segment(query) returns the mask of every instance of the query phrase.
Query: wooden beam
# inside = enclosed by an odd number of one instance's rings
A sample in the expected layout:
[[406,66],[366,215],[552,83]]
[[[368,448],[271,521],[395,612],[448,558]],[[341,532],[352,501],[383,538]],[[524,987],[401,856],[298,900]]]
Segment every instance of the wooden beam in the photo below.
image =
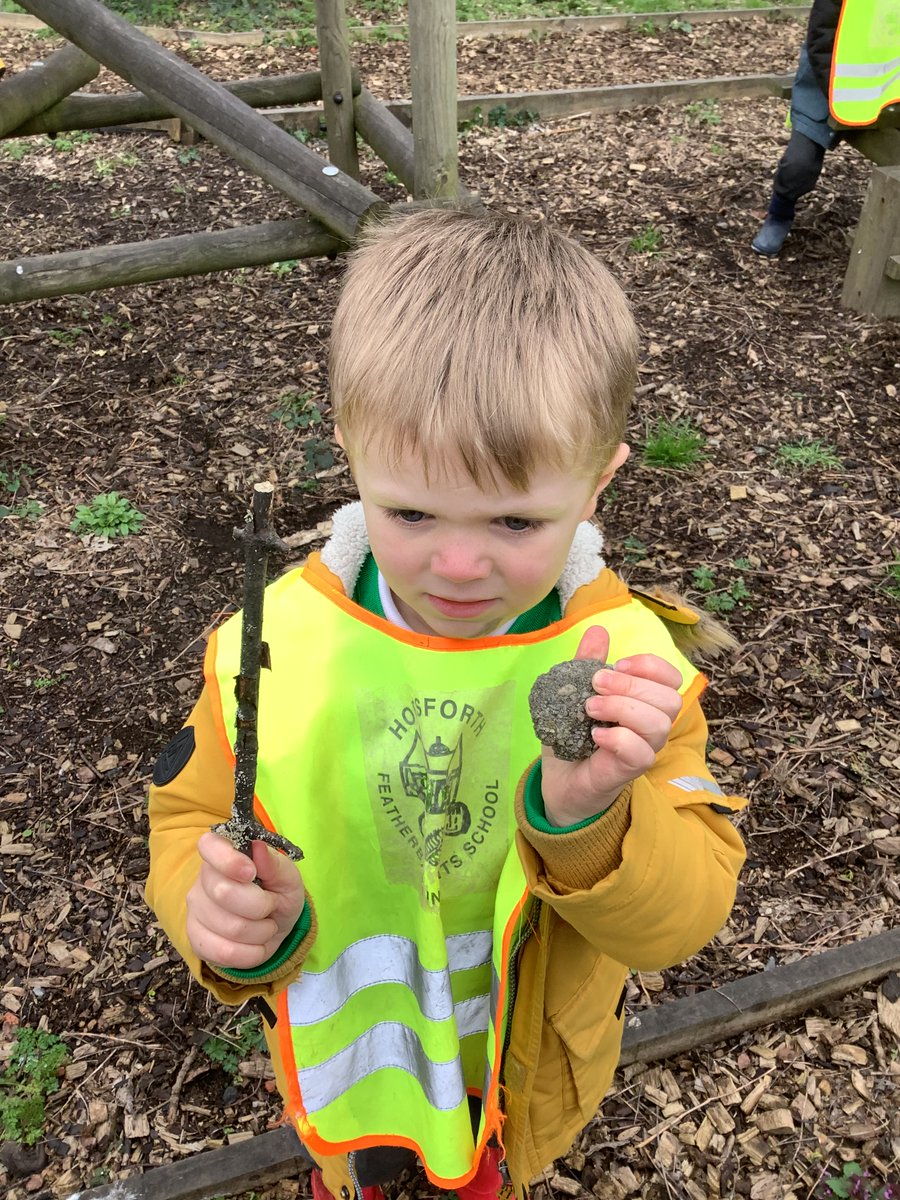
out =
[[359,179],[359,167],[351,86],[351,67],[346,13],[344,0],[316,0],[316,23],[319,59],[322,81],[322,93],[330,161],[355,179]]
[[457,79],[456,60],[456,0],[409,0],[409,46],[415,169],[414,195],[416,199],[453,199],[458,191]]
[[900,927],[894,930],[831,950],[668,1003],[640,1010],[626,1018],[620,1065],[663,1059],[708,1043],[720,1042],[755,1028],[794,1016],[879,979],[900,967]]
[[858,131],[848,138],[848,143],[865,157],[880,167],[900,166],[900,129],[887,126]]
[[33,65],[24,71],[15,73],[0,81],[0,137],[36,114],[40,113],[97,76],[100,69],[99,63],[74,45],[67,44],[49,56],[44,63]]
[[168,238],[115,245],[0,262],[0,305],[68,294],[78,294],[106,288],[131,285],[293,259],[335,254],[346,246],[319,224],[301,218],[210,232],[185,234]]
[[230,1197],[251,1189],[256,1189],[309,1170],[311,1163],[293,1127],[285,1124],[277,1129],[216,1150],[202,1152],[178,1162],[77,1194],[77,1200],[210,1200],[214,1197]]
[[[841,297],[841,306],[861,314],[877,317],[900,316],[900,282],[889,273],[891,258],[900,254],[900,166],[874,167],[851,249]],[[884,133],[897,131],[884,129]]]
[[310,213],[341,239],[352,240],[367,217],[386,208],[376,195],[337,168],[324,164],[321,158],[203,74],[143,34],[95,0],[26,0],[25,7],[150,97],[167,106],[176,116]]
[[[73,130],[90,129],[164,120],[173,116],[169,107],[138,92],[113,94],[79,93],[72,95],[9,131],[7,136],[16,137]],[[313,103],[321,99],[321,75],[316,71],[279,76],[270,76],[223,82],[221,86],[250,106],[256,108]],[[359,76],[355,71],[351,83],[354,97],[360,92]]]

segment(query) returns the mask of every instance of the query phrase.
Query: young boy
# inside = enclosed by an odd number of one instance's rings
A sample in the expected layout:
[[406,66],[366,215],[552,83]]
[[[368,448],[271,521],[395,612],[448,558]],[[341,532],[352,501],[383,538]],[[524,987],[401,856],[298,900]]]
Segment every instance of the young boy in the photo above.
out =
[[[157,766],[150,802],[152,867],[146,897],[196,978],[225,1004],[260,997],[278,1011],[267,1036],[286,1112],[318,1165],[311,1178],[315,1199],[373,1197],[415,1154],[434,1183],[469,1200],[498,1195],[502,1157],[517,1190],[565,1149],[595,1113],[617,1065],[627,969],[656,970],[691,956],[722,927],[732,903],[744,849],[728,818],[743,802],[719,789],[705,766],[706,725],[698,701],[704,681],[677,647],[669,628],[689,638],[699,618],[682,607],[633,596],[601,559],[602,538],[590,521],[598,498],[629,454],[622,437],[636,372],[637,334],[626,299],[592,254],[548,226],[480,212],[432,210],[392,220],[373,231],[353,257],[334,322],[330,368],[335,422],[362,500],[338,511],[327,547],[268,588],[264,631],[272,663],[261,679],[257,810],[262,821],[304,848],[303,869],[257,841],[250,860],[208,829],[230,814],[240,618],[229,620],[209,642],[204,690],[188,722]],[[536,675],[575,655],[609,661],[593,675],[594,753],[580,762],[559,760],[532,732],[527,697]]]

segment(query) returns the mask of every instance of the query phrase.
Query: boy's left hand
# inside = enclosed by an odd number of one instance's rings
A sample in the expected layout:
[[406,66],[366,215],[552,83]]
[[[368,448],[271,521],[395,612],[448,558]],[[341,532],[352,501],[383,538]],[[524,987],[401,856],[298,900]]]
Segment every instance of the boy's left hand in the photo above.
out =
[[[592,678],[595,694],[586,701],[586,710],[591,718],[615,723],[609,727],[595,727],[592,736],[597,749],[586,759],[573,762],[557,758],[547,746],[542,746],[542,788],[546,817],[551,824],[562,827],[580,822],[609,808],[625,786],[648,770],[667,741],[683,701],[678,691],[683,679],[677,668],[654,654],[640,654],[604,667]],[[609,648],[609,633],[599,625],[586,630],[575,657],[606,659]]]

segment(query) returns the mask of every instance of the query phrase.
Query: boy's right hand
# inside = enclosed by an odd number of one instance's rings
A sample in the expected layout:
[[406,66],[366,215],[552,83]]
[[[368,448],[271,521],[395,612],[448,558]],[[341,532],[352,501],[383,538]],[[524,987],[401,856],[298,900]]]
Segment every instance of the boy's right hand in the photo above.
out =
[[256,968],[272,957],[298,920],[305,904],[305,888],[295,863],[259,841],[252,842],[252,859],[236,850],[224,837],[205,831],[197,843],[202,865],[197,879],[187,896],[187,935],[192,948],[202,960],[228,968],[243,970]]

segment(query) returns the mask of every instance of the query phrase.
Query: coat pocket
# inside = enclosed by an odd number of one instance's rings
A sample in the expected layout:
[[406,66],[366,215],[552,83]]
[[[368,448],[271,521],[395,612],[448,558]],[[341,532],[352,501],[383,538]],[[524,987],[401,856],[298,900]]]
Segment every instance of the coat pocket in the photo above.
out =
[[613,1075],[619,1056],[622,1028],[620,999],[626,972],[625,968],[603,956],[594,958],[591,968],[578,985],[554,1012],[547,1012],[547,1020],[557,1037],[561,1053],[564,1093],[571,1092],[584,1121],[592,1119]]

